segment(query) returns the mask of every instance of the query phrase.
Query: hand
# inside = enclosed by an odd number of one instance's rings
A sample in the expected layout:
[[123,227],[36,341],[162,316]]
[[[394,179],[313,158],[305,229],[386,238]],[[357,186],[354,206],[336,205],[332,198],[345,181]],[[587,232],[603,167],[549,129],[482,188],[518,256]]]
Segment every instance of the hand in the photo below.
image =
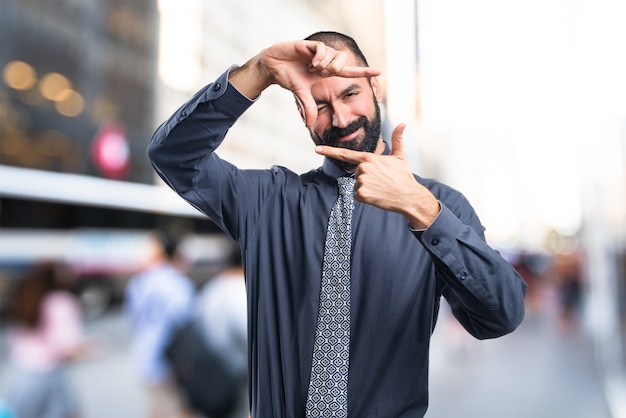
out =
[[399,124],[392,133],[392,152],[388,155],[382,155],[366,152],[361,152],[338,147],[322,146],[316,147],[316,152],[325,156],[353,163],[358,165],[355,171],[355,200],[372,205],[379,208],[405,214],[413,229],[425,229],[434,221],[440,210],[439,202],[430,191],[416,180],[409,166],[403,145],[403,134],[406,124]]
[[255,98],[266,88],[272,84],[277,84],[294,93],[304,114],[303,118],[307,127],[311,126],[317,117],[317,106],[311,94],[311,88],[315,82],[322,78],[331,76],[350,77],[354,78],[375,76],[379,75],[381,71],[368,67],[347,65],[350,59],[349,53],[329,47],[322,42],[302,40],[298,41],[279,43],[265,49],[239,69],[232,72],[230,76],[230,81],[237,89],[250,98]]

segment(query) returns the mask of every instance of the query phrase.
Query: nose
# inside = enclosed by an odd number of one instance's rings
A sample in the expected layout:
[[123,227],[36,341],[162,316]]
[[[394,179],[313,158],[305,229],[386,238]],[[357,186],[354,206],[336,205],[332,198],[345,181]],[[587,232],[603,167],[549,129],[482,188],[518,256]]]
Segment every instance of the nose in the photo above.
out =
[[349,113],[344,109],[340,106],[333,106],[332,122],[332,126],[339,128],[344,128],[349,125],[350,122]]

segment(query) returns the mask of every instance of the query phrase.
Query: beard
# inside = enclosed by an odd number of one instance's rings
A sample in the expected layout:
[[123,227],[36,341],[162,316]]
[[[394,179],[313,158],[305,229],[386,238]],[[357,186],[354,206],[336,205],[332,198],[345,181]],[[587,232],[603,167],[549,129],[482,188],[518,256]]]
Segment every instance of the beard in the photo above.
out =
[[[357,120],[351,123],[346,128],[340,128],[332,127],[327,130],[320,136],[315,135],[311,130],[310,134],[313,140],[316,145],[325,145],[344,148],[364,152],[374,152],[378,144],[381,132],[381,121],[380,108],[376,100],[374,100],[375,109],[375,113],[371,120],[364,116],[360,116]],[[358,164],[347,162],[333,158],[328,157],[333,163],[346,171],[350,171],[356,168]],[[361,128],[364,130],[364,135],[356,137],[350,140],[340,142],[339,139],[355,132]]]

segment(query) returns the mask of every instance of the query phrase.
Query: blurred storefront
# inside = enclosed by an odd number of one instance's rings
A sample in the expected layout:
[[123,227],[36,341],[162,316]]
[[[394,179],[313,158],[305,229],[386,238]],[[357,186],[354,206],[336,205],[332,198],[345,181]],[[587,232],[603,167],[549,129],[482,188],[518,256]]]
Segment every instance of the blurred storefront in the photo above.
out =
[[[124,280],[141,265],[145,248],[142,244],[148,231],[155,229],[178,230],[181,235],[192,234],[190,253],[201,263],[215,261],[220,252],[216,245],[214,225],[176,196],[153,185],[153,172],[145,156],[145,149],[155,126],[159,16],[156,0],[2,0],[0,4],[0,296],[8,297],[11,283],[27,265],[44,258],[68,262],[79,274],[78,289],[93,312],[101,312],[113,299],[114,287],[119,297]],[[199,255],[198,249],[204,249],[207,254]]]
[[83,174],[148,183],[153,179],[143,151],[153,128],[155,92],[155,69],[158,22],[156,3],[152,1],[91,0],[79,1],[3,0],[0,4],[0,67],[2,71],[0,123],[2,127],[1,163],[13,166]]

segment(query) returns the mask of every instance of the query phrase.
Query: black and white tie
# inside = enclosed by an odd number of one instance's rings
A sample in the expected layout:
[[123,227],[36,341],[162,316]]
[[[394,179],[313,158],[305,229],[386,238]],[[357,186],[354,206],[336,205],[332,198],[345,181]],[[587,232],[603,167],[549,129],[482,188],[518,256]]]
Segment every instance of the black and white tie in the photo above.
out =
[[318,315],[313,352],[312,367],[306,406],[306,418],[327,417],[347,417],[347,392],[349,361],[350,329],[350,276],[351,230],[352,213],[354,205],[354,185],[355,181],[353,177],[338,177],[339,198],[332,208],[329,219],[325,244]]

